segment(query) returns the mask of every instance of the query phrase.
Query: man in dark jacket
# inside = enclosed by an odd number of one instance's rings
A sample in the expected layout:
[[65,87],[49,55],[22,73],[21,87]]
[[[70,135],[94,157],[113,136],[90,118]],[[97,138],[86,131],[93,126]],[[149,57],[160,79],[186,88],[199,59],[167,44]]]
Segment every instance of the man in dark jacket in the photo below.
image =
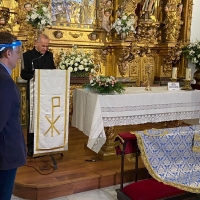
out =
[[11,76],[12,71],[16,66],[17,61],[20,57],[20,47],[22,43],[16,37],[11,34],[7,32],[0,32],[0,200],[10,200],[11,198],[16,172],[18,167],[24,165],[26,161],[26,150],[24,138],[21,125],[20,116],[20,96],[19,91],[13,80]]
[[25,80],[27,80],[27,97],[28,103],[29,117],[27,131],[27,146],[28,150],[27,155],[29,156],[33,156],[33,148],[34,134],[31,130],[31,133],[29,129],[30,123],[30,81],[34,76],[34,70],[37,69],[54,69],[56,68],[54,64],[53,55],[52,53],[48,51],[49,42],[49,38],[46,34],[42,34],[40,35],[39,35],[35,43],[35,47],[31,50],[28,51],[23,54],[24,63],[24,67],[21,71],[21,78]]

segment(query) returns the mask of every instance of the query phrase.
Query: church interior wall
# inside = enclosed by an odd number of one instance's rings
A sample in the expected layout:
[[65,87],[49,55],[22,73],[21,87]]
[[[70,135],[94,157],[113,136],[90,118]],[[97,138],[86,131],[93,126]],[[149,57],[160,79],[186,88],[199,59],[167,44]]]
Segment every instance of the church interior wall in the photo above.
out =
[[[166,85],[172,75],[172,67],[178,67],[178,77],[180,81],[184,79],[186,66],[187,67],[188,63],[181,55],[181,50],[182,46],[188,44],[192,37],[196,37],[200,34],[194,29],[198,29],[198,25],[194,25],[196,18],[195,16],[200,3],[199,0],[127,0],[93,0],[95,1],[81,0],[82,4],[88,4],[87,9],[95,13],[85,12],[90,15],[85,15],[77,21],[75,14],[71,22],[66,22],[65,17],[61,12],[56,13],[54,23],[50,28],[46,28],[42,31],[50,37],[50,51],[53,52],[56,64],[59,64],[59,56],[58,52],[62,49],[71,51],[73,45],[77,45],[79,49],[86,51],[92,51],[94,60],[100,67],[99,74],[108,76],[111,75],[116,77],[130,86],[146,86],[150,75],[150,85]],[[27,12],[24,5],[27,3],[34,5],[41,3],[48,5],[53,16],[53,9],[60,8],[60,4],[70,2],[77,2],[79,1],[59,0],[2,0],[2,6],[10,8],[10,19],[8,24],[0,24],[0,29],[12,32],[23,42],[23,51],[30,49],[34,46],[34,41],[38,33],[38,29],[32,27],[26,20]],[[134,26],[135,32],[129,31],[125,38],[122,38],[122,34],[118,35],[111,27],[117,18],[119,9],[121,11],[120,15],[124,12],[135,20]],[[23,118],[25,121],[26,105],[25,106],[26,98],[25,89],[20,79],[20,71],[23,63],[19,62],[17,67],[13,72],[12,77],[20,86],[22,101],[22,108]],[[109,11],[106,16],[104,11]],[[87,2],[92,2],[91,6]]]
[[[193,7],[192,19],[191,28],[191,34],[190,38],[191,42],[195,42],[196,40],[200,40],[200,29],[199,24],[200,12],[199,14],[200,1],[198,0],[194,0],[193,3],[194,4]],[[196,70],[194,64],[193,64],[189,62],[188,66],[191,68],[192,74],[193,75]]]

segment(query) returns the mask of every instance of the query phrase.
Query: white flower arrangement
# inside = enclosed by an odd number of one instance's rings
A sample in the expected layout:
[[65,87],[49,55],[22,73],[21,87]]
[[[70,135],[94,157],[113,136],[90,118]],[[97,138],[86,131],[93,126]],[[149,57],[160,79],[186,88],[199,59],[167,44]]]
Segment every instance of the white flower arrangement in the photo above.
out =
[[86,74],[95,74],[95,65],[92,58],[92,53],[90,52],[86,53],[82,50],[78,50],[77,47],[78,46],[73,46],[72,49],[72,51],[65,52],[62,50],[61,49],[60,56],[60,61],[58,67],[63,70],[67,70],[67,69],[72,73],[81,73],[86,72]]
[[43,4],[38,5],[40,6],[34,6],[31,11],[29,11],[27,16],[26,17],[26,21],[34,27],[37,28],[44,27],[48,25],[52,26],[52,20],[51,15],[49,9]]
[[123,13],[121,17],[118,17],[112,26],[113,30],[114,28],[118,35],[119,34],[120,34],[124,32],[125,33],[128,35],[129,31],[133,31],[135,34],[135,29],[133,25],[134,25],[135,22],[134,17],[133,15],[128,15],[127,13]]
[[196,42],[192,43],[191,43],[182,49],[183,54],[185,55],[187,59],[191,61],[194,65],[195,63],[196,69],[200,69],[200,41],[197,40]]

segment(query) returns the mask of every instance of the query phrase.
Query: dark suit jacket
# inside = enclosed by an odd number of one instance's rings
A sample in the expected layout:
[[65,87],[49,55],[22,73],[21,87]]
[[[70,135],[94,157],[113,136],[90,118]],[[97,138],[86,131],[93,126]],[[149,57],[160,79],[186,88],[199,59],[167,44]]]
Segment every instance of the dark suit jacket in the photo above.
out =
[[16,85],[9,74],[4,67],[0,63],[0,170],[7,170],[16,168],[25,164],[26,160],[26,149],[25,145],[24,136],[22,130],[20,118],[20,96],[19,91]]
[[47,51],[43,56],[34,48],[33,49],[28,51],[23,54],[24,64],[24,69],[21,70],[21,78],[28,81],[27,84],[27,99],[29,99],[29,83],[30,79],[32,79],[34,75],[34,69],[54,69],[56,68],[54,64],[53,55],[51,52]]

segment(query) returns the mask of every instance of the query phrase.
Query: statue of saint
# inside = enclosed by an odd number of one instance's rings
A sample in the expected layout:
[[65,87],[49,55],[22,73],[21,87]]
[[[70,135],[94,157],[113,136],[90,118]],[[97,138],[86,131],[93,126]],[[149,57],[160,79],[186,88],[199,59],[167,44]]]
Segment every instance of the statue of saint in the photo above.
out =
[[142,6],[142,11],[143,15],[142,13],[142,18],[146,19],[148,19],[146,20],[151,19],[151,15],[153,15],[155,10],[155,4],[157,0],[144,0],[141,2]]

